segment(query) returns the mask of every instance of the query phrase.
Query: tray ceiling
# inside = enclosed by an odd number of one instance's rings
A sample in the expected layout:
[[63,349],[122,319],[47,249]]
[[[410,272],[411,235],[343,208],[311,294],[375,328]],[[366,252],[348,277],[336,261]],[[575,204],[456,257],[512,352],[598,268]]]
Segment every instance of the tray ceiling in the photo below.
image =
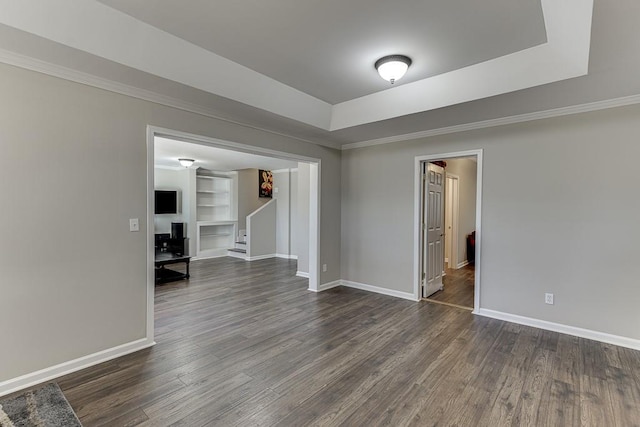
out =
[[[251,3],[195,0],[188,3],[159,0],[97,0],[22,1],[0,0],[0,61],[123,92],[142,88],[135,96],[182,108],[247,124],[330,146],[407,133],[444,123],[474,121],[476,103],[502,99],[513,94],[587,75],[590,55],[593,0],[546,0],[465,2],[461,0],[411,1],[296,2],[283,0]],[[392,87],[377,76],[373,67],[374,60],[388,53],[410,54],[415,61],[406,78]],[[483,116],[510,106],[480,110]],[[578,99],[584,92],[569,95],[566,99]],[[108,80],[126,85],[110,88]],[[531,105],[544,105],[535,96]],[[73,69],[81,72],[80,77],[71,77]],[[614,10],[622,19],[625,11]],[[19,54],[34,58],[30,63]],[[38,62],[35,57],[47,62],[49,67]]]
[[413,65],[401,83],[412,82],[526,49],[546,42],[546,33],[540,0],[487,0],[479,3],[462,0],[402,1],[367,0],[304,2],[293,0],[276,0],[261,2],[191,0],[186,8],[184,3],[170,0],[131,1],[127,0],[99,0],[103,3],[135,18],[331,104],[335,104],[390,88],[389,84],[379,78],[373,67],[374,62],[382,56],[397,53],[408,55],[413,59]]

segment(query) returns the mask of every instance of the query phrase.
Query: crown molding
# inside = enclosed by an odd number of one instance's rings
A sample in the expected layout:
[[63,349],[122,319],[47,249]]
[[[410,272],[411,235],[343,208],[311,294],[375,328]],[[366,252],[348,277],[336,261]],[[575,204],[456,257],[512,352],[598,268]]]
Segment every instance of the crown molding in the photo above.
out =
[[640,103],[640,94],[629,96],[559,108],[524,114],[476,122],[440,128],[406,134],[387,137],[346,144],[342,145],[342,150],[347,150],[407,141],[436,136],[493,127],[551,118],[601,110],[638,104]]
[[329,130],[333,131],[450,106],[586,75],[588,71],[591,31],[593,0],[541,0],[547,38],[547,42],[526,49],[420,80],[398,86],[333,105],[331,123]]
[[310,144],[323,146],[339,150],[339,144],[334,143],[314,141],[248,124],[243,122],[222,117],[214,110],[170,96],[132,86],[55,64],[0,48],[0,63],[17,67],[73,82],[101,89],[142,100],[196,114],[239,126],[299,141]]
[[[51,41],[146,73],[173,81],[327,131],[334,131],[426,111],[586,75],[588,70],[593,4],[594,0],[540,0],[546,35],[546,42],[515,52],[420,80],[390,88],[332,105],[300,90],[294,88],[144,22],[95,0],[60,0],[53,2],[38,0],[0,0],[2,11],[0,18],[2,24]],[[320,136],[321,141],[303,141],[323,145],[324,138]],[[178,108],[192,110],[193,106],[184,105]],[[92,37],[79,37],[89,31]],[[184,68],[178,64],[190,64]],[[293,132],[284,128],[285,133]]]

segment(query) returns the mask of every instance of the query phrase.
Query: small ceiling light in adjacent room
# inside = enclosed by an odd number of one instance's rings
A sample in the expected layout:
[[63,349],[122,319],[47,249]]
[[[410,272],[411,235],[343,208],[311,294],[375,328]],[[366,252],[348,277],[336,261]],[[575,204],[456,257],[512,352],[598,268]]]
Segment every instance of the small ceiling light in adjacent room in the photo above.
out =
[[192,166],[194,162],[194,160],[192,159],[182,158],[178,159],[178,160],[183,167],[188,168]]
[[396,80],[402,78],[408,69],[412,62],[409,57],[402,55],[390,55],[379,59],[375,64],[375,68],[383,79],[388,81],[392,84],[394,84]]

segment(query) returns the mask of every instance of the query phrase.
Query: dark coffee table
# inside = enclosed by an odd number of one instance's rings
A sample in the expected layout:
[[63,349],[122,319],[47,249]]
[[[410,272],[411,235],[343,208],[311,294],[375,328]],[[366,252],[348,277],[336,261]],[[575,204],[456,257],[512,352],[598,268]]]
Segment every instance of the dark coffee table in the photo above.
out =
[[[180,280],[189,279],[190,276],[189,272],[190,256],[180,255],[168,252],[156,252],[155,257],[155,283],[158,284]],[[165,268],[165,265],[176,264],[179,263],[185,263],[186,267],[186,273],[182,273],[177,271]]]

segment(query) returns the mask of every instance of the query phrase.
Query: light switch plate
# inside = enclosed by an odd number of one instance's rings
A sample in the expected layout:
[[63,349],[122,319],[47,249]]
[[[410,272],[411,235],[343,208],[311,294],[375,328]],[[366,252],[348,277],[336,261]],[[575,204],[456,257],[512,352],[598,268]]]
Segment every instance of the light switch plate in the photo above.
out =
[[138,232],[139,230],[139,219],[137,218],[133,218],[129,220],[130,227],[130,231],[133,232]]

